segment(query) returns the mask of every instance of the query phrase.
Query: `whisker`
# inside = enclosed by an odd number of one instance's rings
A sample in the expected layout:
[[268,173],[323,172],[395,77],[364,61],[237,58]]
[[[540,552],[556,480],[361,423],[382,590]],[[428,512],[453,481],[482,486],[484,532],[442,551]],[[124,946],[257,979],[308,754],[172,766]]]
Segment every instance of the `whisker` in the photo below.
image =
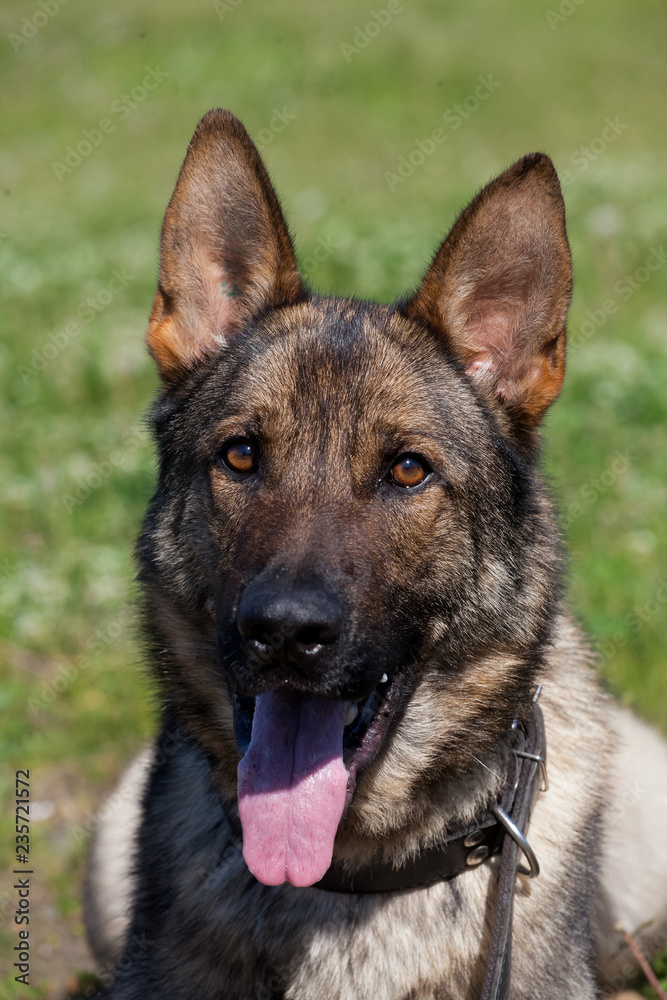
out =
[[495,777],[504,784],[507,783],[507,779],[497,773],[481,760],[469,751],[463,751],[468,753],[473,759],[483,767],[489,771]]

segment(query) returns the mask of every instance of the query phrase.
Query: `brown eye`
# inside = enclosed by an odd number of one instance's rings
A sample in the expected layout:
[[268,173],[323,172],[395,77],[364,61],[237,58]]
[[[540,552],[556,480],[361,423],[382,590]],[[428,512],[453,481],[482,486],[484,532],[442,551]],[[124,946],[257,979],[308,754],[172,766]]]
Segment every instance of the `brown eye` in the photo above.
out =
[[244,473],[251,473],[255,471],[257,466],[257,450],[255,445],[247,439],[237,439],[223,445],[221,453],[224,462],[227,467],[235,472]]
[[398,486],[405,488],[409,488],[417,486],[424,482],[431,470],[421,460],[414,456],[408,455],[404,455],[399,458],[392,467],[390,473],[393,483]]

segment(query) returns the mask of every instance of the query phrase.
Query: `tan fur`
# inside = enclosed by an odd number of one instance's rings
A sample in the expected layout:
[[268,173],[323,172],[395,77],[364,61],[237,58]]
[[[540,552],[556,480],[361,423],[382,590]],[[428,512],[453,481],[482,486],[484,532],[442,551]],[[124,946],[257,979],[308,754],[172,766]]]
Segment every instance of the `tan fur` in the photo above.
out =
[[147,782],[154,755],[153,747],[149,745],[136,756],[124,771],[114,792],[99,811],[101,820],[92,841],[89,854],[84,916],[92,947],[101,964],[107,971],[111,971],[123,952],[127,934],[135,881],[132,873],[136,836],[141,817],[141,801]]
[[615,929],[617,923],[636,936],[641,948],[650,956],[667,946],[667,746],[661,736],[627,709],[612,704],[610,714],[613,749],[610,795],[611,804],[606,815],[606,834],[603,844],[602,894],[599,902],[598,943],[599,960],[604,971],[605,984],[619,989],[635,974],[636,961]]

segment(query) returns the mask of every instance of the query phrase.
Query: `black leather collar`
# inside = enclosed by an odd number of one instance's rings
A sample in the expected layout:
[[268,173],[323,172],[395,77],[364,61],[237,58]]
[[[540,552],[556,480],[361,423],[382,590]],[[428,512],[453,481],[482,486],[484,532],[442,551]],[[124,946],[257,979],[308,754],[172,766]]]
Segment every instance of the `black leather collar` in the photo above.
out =
[[452,879],[467,870],[478,865],[492,855],[498,853],[502,845],[504,830],[491,812],[485,812],[463,830],[458,830],[439,843],[424,849],[397,869],[389,863],[373,863],[351,872],[333,864],[321,880],[314,887],[342,893],[376,893],[419,888],[441,880]]

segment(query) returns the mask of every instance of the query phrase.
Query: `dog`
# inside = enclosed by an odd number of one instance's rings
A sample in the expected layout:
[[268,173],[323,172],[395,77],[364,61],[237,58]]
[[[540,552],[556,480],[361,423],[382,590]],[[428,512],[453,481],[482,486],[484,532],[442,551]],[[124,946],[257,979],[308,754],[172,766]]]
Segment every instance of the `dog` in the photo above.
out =
[[[460,215],[416,291],[390,306],[313,295],[303,283],[279,202],[254,144],[233,114],[214,109],[199,122],[161,228],[159,281],[146,340],[162,381],[153,416],[161,471],[137,547],[145,636],[162,703],[161,733],[124,775],[114,811],[93,844],[86,899],[88,936],[101,965],[115,971],[112,1000],[288,998],[292,1000],[434,1000],[510,996],[515,1000],[588,1000],[623,986],[636,968],[614,929],[619,920],[652,953],[667,944],[667,750],[660,737],[602,692],[588,644],[568,613],[563,594],[563,553],[557,517],[539,469],[539,424],[563,385],[571,267],[562,195],[554,166],[545,154],[526,155],[483,189]],[[532,807],[530,825],[508,833],[506,796],[519,796],[523,781]],[[525,735],[539,709],[548,750]]]

